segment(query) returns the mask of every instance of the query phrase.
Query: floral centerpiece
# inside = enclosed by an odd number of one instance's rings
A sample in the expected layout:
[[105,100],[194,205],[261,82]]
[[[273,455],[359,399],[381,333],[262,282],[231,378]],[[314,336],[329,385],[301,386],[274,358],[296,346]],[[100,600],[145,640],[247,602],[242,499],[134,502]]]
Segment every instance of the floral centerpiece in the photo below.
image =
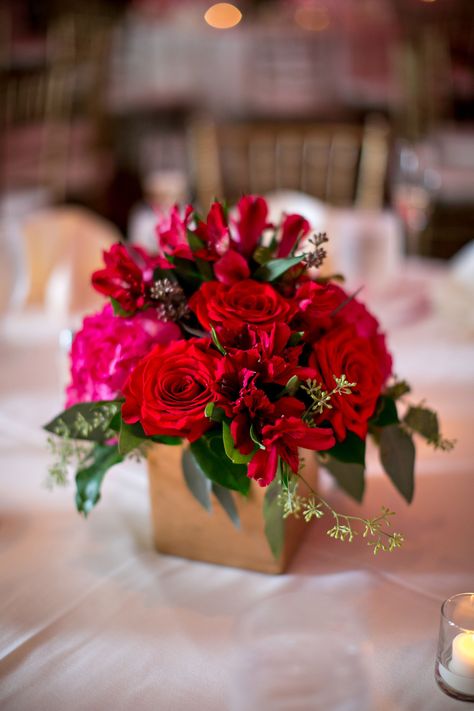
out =
[[372,519],[340,514],[309,485],[303,493],[298,484],[305,481],[300,449],[312,450],[345,491],[359,501],[363,497],[366,441],[370,436],[379,448],[381,461],[390,479],[409,503],[414,494],[415,433],[440,449],[449,449],[453,444],[441,437],[436,413],[422,405],[407,404],[408,384],[393,378],[392,359],[377,321],[355,295],[347,293],[335,278],[321,278],[318,271],[325,256],[325,234],[312,234],[309,222],[297,214],[284,215],[279,225],[269,223],[267,202],[260,196],[244,196],[230,216],[223,204],[214,201],[205,220],[189,206],[181,212],[177,206],[157,226],[157,255],[152,255],[139,248],[116,243],[104,255],[105,267],[92,275],[92,285],[109,300],[100,313],[86,318],[71,347],[71,382],[67,390],[67,409],[46,426],[57,458],[50,471],[55,480],[64,483],[71,460],[76,459],[76,506],[86,516],[98,501],[105,472],[124,458],[157,443],[175,446],[184,443],[183,458],[186,482],[199,499],[199,477],[210,482],[220,501],[235,523],[232,494],[247,496],[252,480],[268,490],[265,499],[266,533],[275,556],[282,546],[278,520],[294,514],[309,521],[329,516],[328,536],[350,542],[360,532],[375,552],[400,547],[404,537],[390,527],[392,512],[386,509]]

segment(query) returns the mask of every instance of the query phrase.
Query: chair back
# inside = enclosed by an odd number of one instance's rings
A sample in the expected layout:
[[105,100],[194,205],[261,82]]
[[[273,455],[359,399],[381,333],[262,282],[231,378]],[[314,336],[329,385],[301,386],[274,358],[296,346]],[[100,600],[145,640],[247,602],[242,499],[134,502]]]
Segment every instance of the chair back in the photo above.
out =
[[355,205],[376,209],[383,204],[388,159],[389,131],[386,122],[379,118],[369,120],[363,126],[343,124],[244,122],[216,124],[206,120],[200,120],[191,127],[192,161],[198,201],[205,208],[216,196],[233,202],[245,193],[266,193],[282,190],[300,191],[332,205],[343,206]]
[[120,235],[113,225],[84,209],[77,207],[61,207],[49,209],[32,216],[23,224],[23,231],[29,285],[26,305],[44,306],[47,310],[60,316],[71,314],[80,314],[98,306],[103,300],[92,288],[90,281],[91,273],[103,265],[102,252],[110,247],[113,242],[120,239]]

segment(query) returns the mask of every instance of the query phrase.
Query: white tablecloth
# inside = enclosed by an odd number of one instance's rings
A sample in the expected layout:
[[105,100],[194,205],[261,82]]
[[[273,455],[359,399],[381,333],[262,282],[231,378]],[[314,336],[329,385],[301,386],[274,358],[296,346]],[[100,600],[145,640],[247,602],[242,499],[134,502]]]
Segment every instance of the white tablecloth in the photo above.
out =
[[[474,549],[473,522],[474,488],[474,343],[457,335],[446,336],[448,325],[427,316],[395,328],[389,341],[396,357],[396,372],[414,381],[415,397],[422,396],[441,411],[445,436],[458,437],[458,446],[452,454],[436,453],[420,445],[415,503],[408,508],[382,473],[374,452],[370,452],[367,494],[362,510],[372,514],[383,504],[397,510],[397,526],[408,539],[402,551],[375,557],[359,541],[349,546],[329,540],[315,523],[286,576],[275,577],[160,556],[152,548],[146,478],[143,466],[128,463],[114,469],[105,480],[102,502],[85,523],[74,510],[72,488],[50,492],[43,487],[49,457],[39,425],[53,415],[61,404],[55,344],[41,320],[26,330],[12,322],[0,345],[0,708],[15,711],[157,709],[161,711],[247,709],[366,711],[442,711],[468,707],[441,694],[432,678],[441,600],[459,591],[474,590]],[[332,504],[348,512],[359,509],[324,480]]]

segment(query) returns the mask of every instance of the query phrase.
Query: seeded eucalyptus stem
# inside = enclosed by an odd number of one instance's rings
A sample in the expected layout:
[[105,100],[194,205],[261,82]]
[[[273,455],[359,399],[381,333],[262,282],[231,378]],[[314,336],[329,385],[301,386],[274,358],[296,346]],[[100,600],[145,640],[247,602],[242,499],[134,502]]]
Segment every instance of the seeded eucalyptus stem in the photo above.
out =
[[[384,523],[388,528],[390,524],[390,517],[396,514],[383,506],[381,514],[373,518],[365,518],[358,516],[338,513],[325,499],[321,497],[303,476],[300,471],[296,476],[291,473],[286,465],[282,466],[283,471],[282,492],[280,496],[280,504],[282,505],[284,518],[293,515],[298,518],[301,512],[307,523],[313,518],[321,519],[327,511],[334,519],[334,525],[326,531],[328,536],[337,540],[352,542],[358,534],[367,539],[367,545],[373,547],[374,555],[381,551],[391,551],[402,546],[404,539],[399,532],[383,530]],[[305,497],[297,494],[298,478],[304,483],[310,492],[310,497]],[[362,531],[358,531],[354,527],[355,522],[363,527]]]

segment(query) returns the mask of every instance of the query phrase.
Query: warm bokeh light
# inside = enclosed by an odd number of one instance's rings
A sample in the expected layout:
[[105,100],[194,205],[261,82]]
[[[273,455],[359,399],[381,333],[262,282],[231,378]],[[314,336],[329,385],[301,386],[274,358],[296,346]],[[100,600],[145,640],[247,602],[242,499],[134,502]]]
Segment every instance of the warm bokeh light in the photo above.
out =
[[219,29],[229,29],[237,25],[242,20],[242,13],[235,5],[228,3],[216,3],[207,10],[204,16],[205,21],[214,28]]
[[297,25],[305,30],[314,31],[322,31],[328,28],[330,23],[329,14],[325,6],[321,5],[308,5],[306,6],[302,6],[296,9],[294,18]]

